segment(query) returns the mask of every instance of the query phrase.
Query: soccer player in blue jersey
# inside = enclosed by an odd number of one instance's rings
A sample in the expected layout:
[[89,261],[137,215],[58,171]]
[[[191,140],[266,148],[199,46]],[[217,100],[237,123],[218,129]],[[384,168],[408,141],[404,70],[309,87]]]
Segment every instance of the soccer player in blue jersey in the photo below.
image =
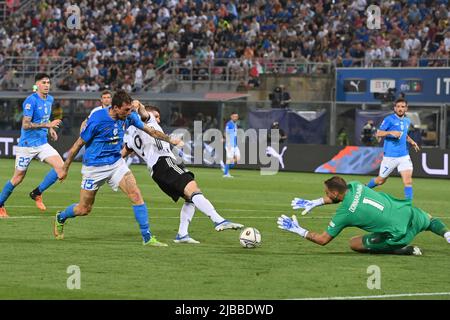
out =
[[411,122],[406,115],[408,108],[407,100],[400,98],[395,101],[394,108],[394,113],[386,117],[382,123],[376,134],[377,138],[385,137],[384,144],[384,156],[380,168],[379,175],[371,180],[367,185],[370,189],[385,183],[388,177],[396,167],[402,178],[404,186],[405,199],[413,199],[412,179],[413,167],[408,148],[409,142],[417,153],[420,149],[416,142],[408,136],[408,132]]
[[225,130],[225,140],[226,146],[225,144],[226,154],[226,163],[222,167],[223,173],[224,173],[223,177],[228,178],[233,178],[229,172],[230,169],[234,167],[237,162],[240,158],[240,151],[238,147],[237,138],[237,122],[239,119],[238,113],[234,112],[230,116],[230,120],[226,123]]
[[121,150],[125,131],[128,126],[132,125],[142,130],[153,137],[173,144],[182,146],[182,142],[177,138],[172,138],[144,124],[137,113],[132,110],[131,97],[124,91],[119,91],[113,96],[112,107],[99,110],[90,116],[85,127],[71,149],[63,167],[63,174],[62,179],[66,178],[69,168],[75,156],[83,145],[86,145],[86,152],[83,158],[81,191],[79,202],[71,205],[63,211],[57,213],[54,222],[54,234],[57,239],[63,239],[66,219],[89,214],[92,209],[98,189],[106,182],[117,192],[118,187],[126,194],[133,204],[134,215],[139,225],[144,245],[163,246],[168,246],[158,241],[150,232],[148,217],[148,210],[134,177],[121,156]]
[[8,217],[4,204],[11,194],[16,186],[22,182],[26,175],[29,164],[33,158],[38,157],[40,161],[44,161],[53,167],[38,187],[37,187],[30,193],[30,197],[36,202],[36,206],[42,211],[47,210],[42,200],[42,193],[48,188],[55,183],[62,174],[63,160],[56,150],[48,143],[47,137],[50,133],[51,140],[57,141],[58,136],[55,130],[61,124],[61,120],[50,121],[50,116],[52,112],[53,97],[49,95],[50,81],[50,76],[40,73],[35,76],[36,85],[37,89],[35,93],[27,97],[23,104],[23,114],[21,134],[19,143],[16,150],[15,172],[12,178],[6,182],[0,195],[0,217]]

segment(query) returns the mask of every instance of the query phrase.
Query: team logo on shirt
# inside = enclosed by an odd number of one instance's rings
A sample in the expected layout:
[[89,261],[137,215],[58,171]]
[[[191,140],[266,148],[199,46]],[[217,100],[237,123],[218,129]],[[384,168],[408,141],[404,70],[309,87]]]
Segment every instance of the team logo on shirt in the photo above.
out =
[[26,111],[27,110],[30,110],[31,108],[31,104],[27,103],[25,106]]
[[113,131],[113,135],[116,136],[117,136],[118,132],[118,128],[115,128]]

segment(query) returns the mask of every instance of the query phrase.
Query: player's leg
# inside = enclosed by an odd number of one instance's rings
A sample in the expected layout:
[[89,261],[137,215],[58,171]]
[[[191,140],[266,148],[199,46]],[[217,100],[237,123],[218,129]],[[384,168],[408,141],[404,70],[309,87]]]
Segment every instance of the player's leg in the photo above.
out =
[[45,211],[46,209],[42,199],[42,193],[55,183],[62,174],[62,168],[64,163],[61,157],[55,149],[48,144],[46,144],[42,146],[41,145],[38,156],[41,161],[44,161],[49,164],[52,168],[47,174],[44,178],[42,182],[34,190],[30,192],[29,196],[35,201],[36,205],[41,211]]
[[[186,199],[190,199],[198,209],[210,218],[213,222],[217,231],[220,231],[228,229],[239,229],[243,227],[243,225],[229,221],[223,218],[216,210],[209,200],[205,198],[203,194],[199,188],[195,180],[192,180],[184,186],[184,194]],[[186,173],[185,178],[188,179],[187,175]],[[180,178],[181,180],[184,178]]]
[[422,255],[421,249],[415,246],[407,245],[391,245],[386,242],[390,235],[389,233],[370,233],[363,236],[359,236],[353,237],[350,241],[350,248],[354,251],[361,253],[382,254],[409,255]]
[[384,157],[382,161],[380,166],[379,175],[375,178],[371,179],[367,185],[367,187],[372,188],[381,185],[385,183],[389,176],[397,166],[397,163],[396,158],[386,157]]
[[5,218],[9,217],[7,213],[4,205],[7,200],[12,193],[15,187],[21,183],[25,177],[27,171],[23,170],[15,169],[15,170],[14,174],[12,178],[6,182],[0,194],[0,218]]
[[409,155],[408,156],[402,157],[400,158],[399,163],[398,170],[402,178],[404,186],[404,190],[405,198],[408,199],[413,199],[413,192],[412,181],[413,167],[412,162]]
[[190,201],[186,200],[186,202],[184,203],[180,213],[180,222],[178,232],[174,241],[176,243],[185,243],[196,244],[201,243],[194,239],[189,236],[188,228],[191,221],[194,215],[195,211],[195,205]]
[[419,209],[421,211],[425,214],[427,215],[430,220],[429,226],[428,226],[426,230],[432,232],[437,235],[445,238],[448,243],[450,243],[450,229],[440,220],[442,219],[432,217],[432,216],[425,212]]
[[98,190],[98,188],[94,190],[90,190],[80,189],[80,199],[78,203],[72,204],[62,211],[58,211],[55,218],[54,223],[54,228],[53,228],[56,239],[61,240],[64,238],[64,226],[67,219],[74,218],[77,216],[82,216],[87,215],[91,212],[93,205],[95,201],[95,197]]
[[[118,186],[127,196],[133,204],[133,210],[135,217],[136,221],[138,222],[144,245],[159,246],[168,246],[165,244],[160,242],[154,237],[150,231],[149,221],[148,216],[148,209],[145,203],[140,190],[137,185],[134,175],[129,170],[126,164],[122,159],[123,163],[111,180],[110,184],[114,190],[114,185],[118,185]],[[121,181],[117,184],[117,180]]]
[[12,193],[15,187],[21,183],[25,177],[29,165],[31,161],[36,155],[32,148],[17,147],[17,153],[16,151],[15,170],[12,178],[6,182],[0,194],[0,218],[4,218],[9,217],[4,206],[6,201]]

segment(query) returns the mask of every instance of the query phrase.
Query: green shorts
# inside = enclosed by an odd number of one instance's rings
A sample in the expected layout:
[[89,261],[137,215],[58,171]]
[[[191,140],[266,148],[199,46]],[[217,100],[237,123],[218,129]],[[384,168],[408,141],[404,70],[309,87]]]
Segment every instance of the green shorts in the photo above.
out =
[[417,234],[425,230],[429,227],[430,223],[430,215],[424,211],[418,208],[412,207],[413,214],[410,222],[407,229],[406,233],[401,235],[393,235],[388,232],[376,232],[367,234],[363,236],[362,240],[364,248],[370,251],[376,252],[377,251],[389,251],[401,248],[411,243]]

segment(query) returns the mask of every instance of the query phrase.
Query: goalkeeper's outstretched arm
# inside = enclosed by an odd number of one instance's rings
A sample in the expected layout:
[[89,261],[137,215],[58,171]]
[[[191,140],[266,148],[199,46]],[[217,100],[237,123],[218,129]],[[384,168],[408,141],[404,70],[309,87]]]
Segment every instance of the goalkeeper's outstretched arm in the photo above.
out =
[[313,232],[308,232],[308,234],[304,238],[311,241],[322,246],[324,246],[334,239],[332,238],[325,230],[324,232],[320,234]]
[[282,215],[278,218],[277,223],[279,228],[287,231],[295,233],[310,241],[323,246],[327,244],[334,238],[325,231],[321,234],[315,233],[316,232],[311,232],[301,227],[298,222],[297,217],[293,214],[292,219],[284,215]]

